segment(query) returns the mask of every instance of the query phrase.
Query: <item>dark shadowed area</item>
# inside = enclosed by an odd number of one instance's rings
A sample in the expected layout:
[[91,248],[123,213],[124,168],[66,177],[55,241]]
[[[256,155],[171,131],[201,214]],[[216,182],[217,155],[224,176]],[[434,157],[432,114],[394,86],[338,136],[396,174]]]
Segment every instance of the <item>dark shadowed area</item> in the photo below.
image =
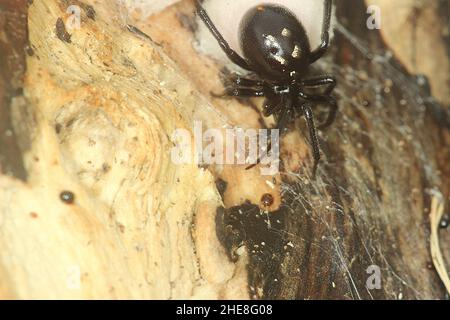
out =
[[22,159],[11,123],[10,112],[12,97],[22,94],[23,80],[23,76],[26,68],[25,63],[25,58],[27,47],[27,0],[0,0],[0,7],[0,49],[0,172],[22,179],[26,179],[26,173],[22,163]]
[[[448,200],[450,192],[450,150],[449,119],[444,107],[438,105],[418,83],[414,75],[409,75],[390,53],[377,30],[369,31],[366,26],[366,6],[362,0],[337,2],[338,24],[331,53],[319,63],[319,74],[326,72],[337,76],[338,84],[335,94],[340,104],[340,114],[332,127],[321,134],[321,144],[325,160],[317,181],[312,183],[301,174],[284,173],[283,209],[269,216],[262,214],[257,205],[250,204],[230,209],[224,224],[229,225],[227,247],[235,249],[244,242],[251,252],[250,287],[254,297],[274,299],[443,299],[447,297],[445,289],[432,264],[429,249],[430,223],[429,219],[430,195],[438,190]],[[381,272],[381,289],[367,289],[367,281],[373,272],[370,266],[377,266]],[[441,231],[441,245],[448,262],[450,235],[447,228]],[[300,130],[307,134],[303,121],[299,121]]]

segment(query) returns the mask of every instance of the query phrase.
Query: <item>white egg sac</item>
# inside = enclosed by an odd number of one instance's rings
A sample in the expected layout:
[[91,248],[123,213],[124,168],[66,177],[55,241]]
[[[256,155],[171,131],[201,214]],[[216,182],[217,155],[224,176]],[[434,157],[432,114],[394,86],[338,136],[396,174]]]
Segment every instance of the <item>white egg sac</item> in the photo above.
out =
[[[248,10],[258,5],[272,3],[284,6],[294,13],[305,28],[310,41],[312,50],[320,44],[324,12],[324,2],[320,0],[204,0],[203,6],[221,34],[224,38],[235,51],[242,55],[242,51],[239,44],[239,36],[240,22]],[[233,70],[240,70],[233,65],[222,51],[213,37],[202,21],[198,17],[198,21],[199,28],[197,34],[198,44],[198,48],[201,52],[221,61]],[[335,18],[333,13],[332,24]],[[331,31],[331,37],[334,35]]]

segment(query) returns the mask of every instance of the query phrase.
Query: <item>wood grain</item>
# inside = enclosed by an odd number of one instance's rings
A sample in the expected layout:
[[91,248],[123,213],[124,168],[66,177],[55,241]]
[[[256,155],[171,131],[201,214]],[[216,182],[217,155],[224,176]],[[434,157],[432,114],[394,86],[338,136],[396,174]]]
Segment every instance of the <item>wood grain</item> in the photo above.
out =
[[[202,120],[207,128],[222,128],[226,125],[260,129],[274,122],[259,115],[260,100],[215,99],[209,92],[221,92],[224,65],[196,51],[196,21],[192,1],[184,0],[135,25],[146,34],[122,24],[116,7],[90,1],[74,1],[83,9],[81,29],[70,31],[57,27],[57,19],[66,19],[68,2],[52,0],[34,1],[28,12],[29,43],[33,53],[27,57],[24,94],[5,100],[3,107],[11,107],[11,117],[2,111],[0,122],[14,129],[15,153],[0,143],[3,169],[23,158],[22,173],[11,177],[0,175],[0,281],[2,298],[139,298],[392,299],[444,299],[445,289],[431,263],[429,250],[431,190],[437,190],[448,200],[450,193],[450,137],[447,117],[399,61],[387,54],[388,49],[379,32],[366,30],[366,5],[363,0],[337,2],[338,23],[331,52],[314,67],[313,73],[335,75],[339,82],[335,92],[341,111],[334,125],[320,134],[323,157],[316,180],[310,179],[310,154],[304,121],[298,118],[282,142],[282,171],[272,180],[242,166],[179,166],[170,161],[171,135],[176,128],[192,129],[194,119]],[[368,266],[381,267],[381,289],[369,290],[366,286]],[[450,235],[448,229],[441,229],[440,238],[445,261],[449,263]],[[260,199],[267,192],[275,198],[273,206],[264,211]],[[3,73],[4,92],[11,97],[15,82],[7,83],[11,73]],[[63,191],[74,193],[74,204],[61,201]],[[11,42],[1,46],[0,54],[7,57]],[[320,105],[314,110],[318,118],[324,115]],[[16,26],[25,29],[22,21],[16,20]]]

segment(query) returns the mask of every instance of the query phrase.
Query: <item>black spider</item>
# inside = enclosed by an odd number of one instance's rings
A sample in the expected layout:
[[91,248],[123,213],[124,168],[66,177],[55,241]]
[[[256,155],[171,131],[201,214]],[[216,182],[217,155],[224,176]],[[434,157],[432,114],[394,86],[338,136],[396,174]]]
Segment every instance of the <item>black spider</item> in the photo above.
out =
[[[320,159],[319,143],[311,107],[317,103],[327,103],[330,108],[330,112],[325,122],[317,128],[322,129],[332,124],[337,112],[337,104],[335,99],[330,95],[336,85],[336,79],[331,76],[321,76],[305,79],[308,67],[322,57],[326,52],[329,46],[329,33],[332,8],[332,0],[325,0],[321,45],[316,50],[311,50],[308,37],[303,26],[293,13],[284,7],[272,4],[261,4],[249,10],[245,15],[240,25],[240,44],[245,58],[241,57],[232,49],[219,32],[198,0],[197,1],[197,12],[230,60],[242,68],[253,72],[258,80],[248,79],[235,74],[230,79],[232,86],[226,88],[225,95],[244,97],[266,97],[263,112],[264,116],[274,115],[277,123],[276,127],[282,135],[289,120],[295,116],[295,111],[299,107],[305,117],[309,128],[314,160],[313,177]],[[322,94],[307,94],[303,88],[314,88],[327,85],[326,91]]]

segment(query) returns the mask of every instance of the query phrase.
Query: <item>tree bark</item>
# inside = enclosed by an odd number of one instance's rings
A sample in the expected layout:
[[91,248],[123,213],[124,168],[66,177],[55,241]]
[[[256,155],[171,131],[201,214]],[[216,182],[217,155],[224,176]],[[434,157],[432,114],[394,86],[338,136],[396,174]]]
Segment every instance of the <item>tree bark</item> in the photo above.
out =
[[[444,299],[446,290],[434,267],[429,248],[431,202],[440,193],[447,202],[450,194],[450,146],[449,124],[445,109],[438,105],[395,58],[386,54],[388,48],[377,30],[367,31],[364,0],[337,2],[337,26],[331,52],[321,60],[313,72],[334,74],[338,80],[339,115],[333,126],[319,135],[323,157],[316,180],[310,177],[310,151],[304,122],[299,118],[283,139],[281,173],[271,178],[260,175],[259,169],[245,170],[245,166],[219,166],[175,165],[170,158],[174,129],[192,130],[195,120],[202,120],[206,129],[238,125],[249,129],[272,125],[259,112],[262,100],[215,99],[209,92],[221,92],[224,66],[195,50],[197,20],[193,13],[193,1],[181,1],[133,27],[121,25],[116,7],[92,2],[40,0],[28,7],[29,45],[23,94],[13,98],[15,89],[8,70],[2,74],[4,96],[0,124],[14,130],[14,137],[0,142],[3,174],[9,169],[15,177],[0,175],[0,297],[13,298],[145,298],[388,299]],[[81,29],[66,30],[67,7],[74,3],[81,8]],[[380,267],[381,288],[368,288],[370,266]],[[442,228],[440,247],[448,266],[450,233]],[[260,201],[266,193],[275,199],[268,209]],[[10,43],[2,45],[1,58],[11,55],[3,48],[16,48]],[[26,35],[24,23],[18,19],[13,23]],[[25,13],[25,1],[14,3]],[[23,40],[17,44],[17,53],[28,42]],[[25,66],[20,60],[11,65]]]

